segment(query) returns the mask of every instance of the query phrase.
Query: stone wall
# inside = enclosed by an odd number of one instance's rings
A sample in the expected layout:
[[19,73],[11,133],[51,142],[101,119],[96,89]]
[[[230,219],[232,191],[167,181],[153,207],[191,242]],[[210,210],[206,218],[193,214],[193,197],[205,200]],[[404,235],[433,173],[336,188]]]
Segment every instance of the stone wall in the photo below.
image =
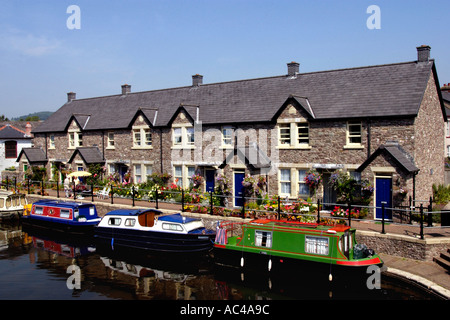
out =
[[[354,170],[366,160],[380,145],[390,141],[396,141],[407,152],[412,155],[420,171],[416,179],[416,198],[422,200],[430,198],[432,184],[444,183],[444,130],[442,114],[434,81],[431,73],[418,116],[399,119],[361,119],[361,146],[346,146],[347,120],[321,121],[314,120],[303,107],[294,102],[286,104],[279,114],[275,123],[235,125],[235,134],[239,133],[238,137],[239,145],[247,145],[255,142],[267,155],[272,161],[273,168],[268,178],[269,194],[273,195],[279,193],[279,168],[304,169],[308,169],[317,164],[337,164],[348,170]],[[170,127],[152,129],[152,147],[134,148],[132,130],[126,129],[114,130],[114,147],[108,146],[108,130],[92,132],[83,132],[83,146],[97,146],[104,153],[107,164],[122,160],[133,174],[134,164],[152,165],[152,171],[168,173],[173,176],[174,164],[202,166],[206,163],[210,166],[217,167],[232,150],[221,146],[221,126],[203,126],[200,135],[196,135],[195,146],[180,148],[173,145],[173,126],[193,126],[192,117],[180,108]],[[285,123],[309,123],[309,146],[278,146],[278,125]],[[54,147],[50,147],[50,135],[36,135],[34,142],[35,146],[45,148],[49,159],[68,160],[75,148],[68,148],[68,133],[54,133]],[[377,159],[373,166],[390,166],[393,170],[393,180],[398,188],[403,186],[412,191],[412,177],[403,175],[389,159]],[[250,172],[248,166],[238,161],[232,165],[226,166],[223,172],[233,184],[233,173],[236,168],[244,169],[246,173],[257,174],[257,172]],[[147,126],[147,123],[140,114],[130,126]],[[69,127],[70,130],[79,130],[77,123],[73,120]],[[214,139],[205,137],[213,128],[216,132]],[[367,169],[370,181],[374,181],[371,165]],[[206,158],[213,148],[214,154],[211,160]],[[323,197],[320,189],[316,197]],[[46,166],[50,171],[50,163]],[[297,198],[294,193],[291,198]]]
[[367,231],[356,231],[356,239],[358,243],[361,243],[372,249],[377,253],[384,253],[390,255],[397,256],[424,261],[431,261],[450,246],[450,238],[440,239],[429,239],[427,238],[423,240],[405,236],[392,234],[384,234]]

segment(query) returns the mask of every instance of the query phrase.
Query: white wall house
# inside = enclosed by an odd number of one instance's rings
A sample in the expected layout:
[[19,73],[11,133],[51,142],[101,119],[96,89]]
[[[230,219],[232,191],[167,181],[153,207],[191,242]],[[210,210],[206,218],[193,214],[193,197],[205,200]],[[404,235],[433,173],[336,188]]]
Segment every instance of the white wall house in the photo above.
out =
[[28,122],[24,131],[8,123],[4,125],[0,126],[0,172],[8,168],[14,167],[18,168],[19,164],[20,163],[16,162],[18,156],[23,148],[28,148],[32,147],[31,125]]

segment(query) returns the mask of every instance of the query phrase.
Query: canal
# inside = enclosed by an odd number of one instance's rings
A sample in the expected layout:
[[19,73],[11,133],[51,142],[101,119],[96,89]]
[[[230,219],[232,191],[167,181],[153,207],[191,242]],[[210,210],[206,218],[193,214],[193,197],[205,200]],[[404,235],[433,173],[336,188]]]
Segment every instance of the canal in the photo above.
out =
[[313,270],[300,270],[294,274],[280,275],[276,276],[216,267],[211,258],[207,256],[193,258],[185,257],[152,256],[141,253],[122,252],[117,249],[96,247],[92,239],[67,239],[47,234],[41,234],[23,229],[20,224],[0,224],[0,231],[3,238],[0,238],[0,300],[184,300],[195,300],[199,301],[214,300],[363,300],[438,300],[438,297],[420,287],[400,279],[381,273],[379,288],[369,289],[364,279],[360,283],[338,284],[328,280],[328,274],[324,275],[315,274]]

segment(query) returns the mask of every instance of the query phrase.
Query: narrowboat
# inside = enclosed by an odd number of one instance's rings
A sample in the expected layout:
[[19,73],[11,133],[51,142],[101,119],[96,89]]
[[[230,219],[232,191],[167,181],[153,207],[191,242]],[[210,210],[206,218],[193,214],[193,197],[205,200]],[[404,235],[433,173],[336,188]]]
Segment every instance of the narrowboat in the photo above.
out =
[[97,244],[110,246],[113,249],[120,247],[142,250],[149,252],[168,253],[205,253],[211,250],[215,236],[215,231],[206,229],[201,220],[183,216],[179,213],[175,214],[163,215],[161,211],[153,209],[136,209],[132,210],[120,209],[109,212],[106,214],[95,228],[94,236]]
[[30,227],[43,228],[51,231],[66,232],[73,234],[88,235],[92,235],[94,228],[101,220],[97,213],[95,204],[60,201],[56,200],[39,200],[41,201],[34,202],[29,210],[25,209],[21,220],[23,224]]
[[22,212],[24,207],[27,203],[26,195],[18,193],[14,193],[11,191],[4,190],[0,190],[0,220],[5,219],[11,219],[18,218]]
[[355,275],[359,271],[366,272],[368,266],[375,266],[382,267],[383,263],[380,257],[372,250],[361,244],[356,244],[355,229],[342,225],[333,226],[311,223],[304,223],[265,219],[259,219],[242,223],[242,235],[227,237],[229,229],[237,227],[230,223],[223,223],[218,226],[213,252],[215,263],[219,265],[262,270],[278,274],[284,271],[299,271],[303,270],[316,271],[324,269],[331,278],[336,274],[349,271]]

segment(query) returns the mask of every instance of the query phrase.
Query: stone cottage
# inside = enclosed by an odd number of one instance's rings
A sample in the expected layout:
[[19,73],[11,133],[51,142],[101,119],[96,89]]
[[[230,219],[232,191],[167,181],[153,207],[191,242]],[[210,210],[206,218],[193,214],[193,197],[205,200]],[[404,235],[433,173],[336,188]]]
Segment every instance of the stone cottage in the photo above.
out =
[[204,191],[213,190],[218,176],[227,178],[234,205],[241,206],[242,182],[248,175],[265,180],[264,191],[290,199],[305,198],[314,193],[304,179],[312,170],[322,176],[322,182],[313,195],[332,205],[337,195],[328,183],[333,174],[343,169],[357,179],[366,178],[374,187],[374,203],[386,202],[393,206],[399,190],[418,199],[428,199],[432,193],[432,185],[444,183],[444,124],[446,117],[434,60],[430,58],[430,46],[419,46],[417,50],[417,61],[316,72],[302,73],[298,62],[287,63],[287,73],[280,76],[208,84],[204,84],[202,75],[194,75],[190,86],[133,93],[130,85],[123,85],[121,94],[76,100],[76,94],[71,92],[66,103],[34,131],[34,147],[45,158],[48,171],[55,164],[74,170],[86,168],[89,163],[100,163],[105,166],[108,173],[115,173],[122,177],[129,172],[135,183],[144,182],[152,172],[168,173],[177,185],[188,188],[193,174],[199,174],[205,178]]

